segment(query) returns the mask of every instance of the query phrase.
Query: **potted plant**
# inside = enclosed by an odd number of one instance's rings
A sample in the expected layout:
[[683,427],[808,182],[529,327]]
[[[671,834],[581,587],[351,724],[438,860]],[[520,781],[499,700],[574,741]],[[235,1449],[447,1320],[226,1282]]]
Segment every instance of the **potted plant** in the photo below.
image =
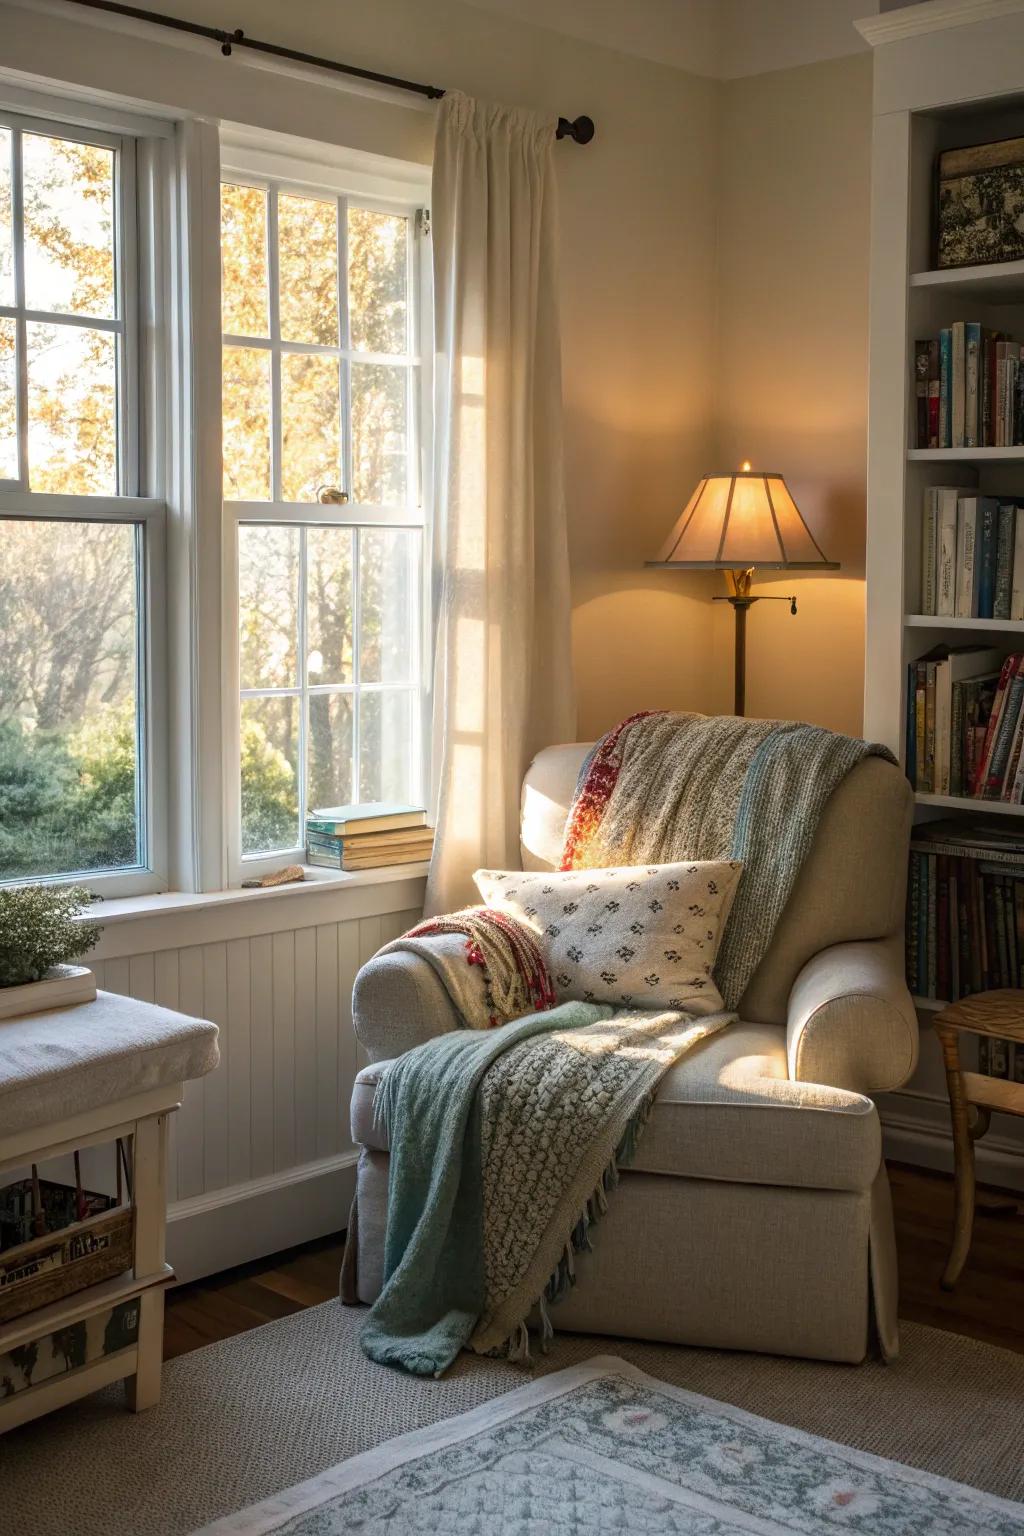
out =
[[89,906],[90,893],[79,886],[26,885],[0,888],[0,1019],[91,1000],[96,996],[95,978],[89,969],[69,963],[88,952],[98,941],[100,925],[80,920],[80,914]]

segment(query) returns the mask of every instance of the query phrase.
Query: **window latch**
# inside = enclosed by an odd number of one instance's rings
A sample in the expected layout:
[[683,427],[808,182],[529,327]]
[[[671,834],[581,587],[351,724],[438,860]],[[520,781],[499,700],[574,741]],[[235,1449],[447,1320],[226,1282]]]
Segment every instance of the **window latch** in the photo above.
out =
[[330,505],[346,505],[350,498],[347,492],[335,486],[324,485],[317,488],[316,496],[319,504]]

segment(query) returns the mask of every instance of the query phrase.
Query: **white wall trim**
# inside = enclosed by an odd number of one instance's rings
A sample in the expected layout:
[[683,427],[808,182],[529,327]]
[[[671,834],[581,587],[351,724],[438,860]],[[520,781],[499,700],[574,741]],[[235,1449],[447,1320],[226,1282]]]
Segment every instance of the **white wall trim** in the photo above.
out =
[[[951,1136],[948,1125],[936,1124],[913,1112],[892,1111],[887,1107],[881,1111],[884,1151],[887,1159],[952,1174],[954,1165]],[[1024,1192],[1024,1157],[1019,1144],[994,1131],[975,1142],[976,1174],[978,1182]]]
[[1024,11],[1024,0],[928,0],[927,4],[908,5],[900,9],[855,21],[854,26],[863,38],[873,47],[954,27],[997,19]]
[[347,1228],[349,1211],[354,1192],[358,1152],[352,1150],[253,1180],[172,1203],[168,1211],[167,1253],[179,1283],[189,1282]]

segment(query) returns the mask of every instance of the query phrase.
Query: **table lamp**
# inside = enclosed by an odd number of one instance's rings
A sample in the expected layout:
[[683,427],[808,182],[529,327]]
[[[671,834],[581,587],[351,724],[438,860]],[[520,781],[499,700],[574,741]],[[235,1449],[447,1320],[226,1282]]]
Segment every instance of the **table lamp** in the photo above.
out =
[[670,569],[727,570],[733,591],[713,599],[731,603],[735,614],[734,709],[737,716],[745,713],[746,612],[760,599],[789,601],[793,615],[797,614],[796,596],[778,597],[750,592],[755,568],[822,571],[840,569],[839,563],[828,561],[801,516],[781,474],[752,470],[748,461],[736,472],[704,475],[655,559],[644,562],[648,567]]

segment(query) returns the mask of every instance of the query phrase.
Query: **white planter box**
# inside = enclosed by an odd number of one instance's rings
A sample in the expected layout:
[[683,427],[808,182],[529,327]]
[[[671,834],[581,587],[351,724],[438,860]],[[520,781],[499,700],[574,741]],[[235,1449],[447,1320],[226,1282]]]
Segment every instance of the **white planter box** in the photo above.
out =
[[97,988],[94,974],[87,967],[70,965],[54,966],[41,981],[0,989],[0,1021],[95,1000]]

